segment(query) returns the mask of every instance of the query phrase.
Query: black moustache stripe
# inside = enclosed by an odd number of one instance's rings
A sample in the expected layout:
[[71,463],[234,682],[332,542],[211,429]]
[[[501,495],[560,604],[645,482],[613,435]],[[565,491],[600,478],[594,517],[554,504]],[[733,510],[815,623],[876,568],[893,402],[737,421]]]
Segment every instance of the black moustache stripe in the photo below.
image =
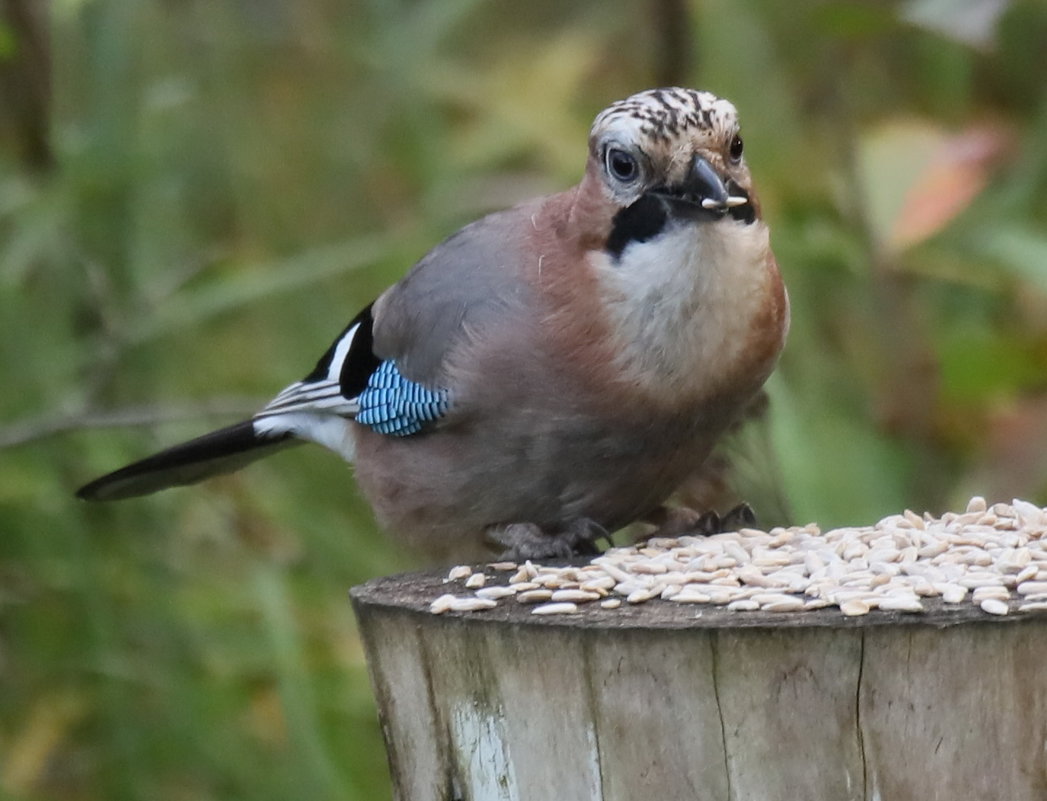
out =
[[620,210],[613,218],[611,232],[605,245],[605,249],[616,261],[625,249],[631,242],[643,242],[655,237],[664,230],[669,217],[664,203],[653,195],[644,195],[633,204]]

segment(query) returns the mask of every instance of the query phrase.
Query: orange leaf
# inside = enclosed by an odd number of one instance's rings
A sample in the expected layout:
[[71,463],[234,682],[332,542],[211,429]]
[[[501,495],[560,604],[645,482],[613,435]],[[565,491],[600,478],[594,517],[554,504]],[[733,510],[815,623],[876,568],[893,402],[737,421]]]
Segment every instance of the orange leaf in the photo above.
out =
[[981,124],[944,139],[926,166],[918,175],[908,191],[890,232],[889,245],[893,250],[902,250],[926,240],[941,230],[968,207],[987,185],[991,174],[1009,148],[1012,138],[1010,131],[999,125]]

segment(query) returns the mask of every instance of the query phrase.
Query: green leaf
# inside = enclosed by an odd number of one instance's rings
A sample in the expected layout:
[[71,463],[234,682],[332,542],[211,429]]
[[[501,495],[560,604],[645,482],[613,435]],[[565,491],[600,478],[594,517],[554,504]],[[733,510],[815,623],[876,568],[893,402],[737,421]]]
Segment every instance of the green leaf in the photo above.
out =
[[0,19],[0,62],[11,60],[18,54],[18,43],[14,32],[9,25]]

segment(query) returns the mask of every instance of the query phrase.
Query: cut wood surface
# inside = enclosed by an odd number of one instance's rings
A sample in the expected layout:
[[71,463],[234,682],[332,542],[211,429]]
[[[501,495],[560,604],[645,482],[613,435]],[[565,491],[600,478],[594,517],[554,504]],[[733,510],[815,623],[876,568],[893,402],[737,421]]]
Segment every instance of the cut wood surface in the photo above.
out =
[[449,590],[440,572],[377,578],[350,593],[364,640],[388,750],[395,795],[401,801],[669,801],[676,798],[721,801],[930,801],[1047,800],[1047,618],[1041,614],[988,615],[973,605],[947,606],[933,599],[921,615],[878,611],[848,618],[835,608],[789,613],[745,612],[657,601],[607,611],[591,603],[572,615],[541,617],[512,599],[486,611],[431,615],[429,603]]

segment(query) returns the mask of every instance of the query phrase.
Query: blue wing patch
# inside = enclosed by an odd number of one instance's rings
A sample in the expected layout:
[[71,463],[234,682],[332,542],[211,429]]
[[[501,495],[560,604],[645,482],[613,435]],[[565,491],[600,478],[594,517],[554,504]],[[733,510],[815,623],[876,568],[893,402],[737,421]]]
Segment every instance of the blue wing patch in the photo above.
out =
[[446,414],[450,401],[448,389],[429,389],[404,377],[393,362],[388,360],[382,362],[369,378],[366,387],[358,397],[360,410],[355,417],[356,421],[369,427],[378,433],[397,436],[407,436],[419,432],[425,424],[438,420]]

